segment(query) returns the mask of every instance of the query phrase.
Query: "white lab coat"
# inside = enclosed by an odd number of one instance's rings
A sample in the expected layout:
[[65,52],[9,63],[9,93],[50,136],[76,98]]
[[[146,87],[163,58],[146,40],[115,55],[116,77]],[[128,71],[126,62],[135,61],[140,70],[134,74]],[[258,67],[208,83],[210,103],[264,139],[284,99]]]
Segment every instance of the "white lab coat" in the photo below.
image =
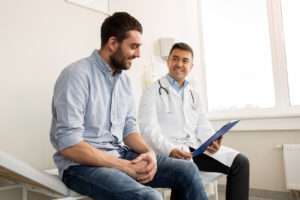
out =
[[[184,97],[180,96],[170,84],[166,77],[162,77],[160,80],[162,86],[167,90],[169,94],[163,89],[159,87],[158,80],[145,90],[140,102],[139,113],[139,122],[140,130],[147,143],[157,152],[168,156],[173,148],[178,148],[188,151],[190,146],[197,148],[202,142],[209,138],[214,131],[204,112],[203,111],[199,95],[195,90],[191,88],[190,83],[184,90]],[[229,167],[231,166],[235,157],[239,152],[233,149],[221,145],[221,148],[214,154],[210,156]],[[220,175],[216,173],[206,173],[209,174],[204,181],[210,181]],[[158,93],[160,89],[161,95]]]

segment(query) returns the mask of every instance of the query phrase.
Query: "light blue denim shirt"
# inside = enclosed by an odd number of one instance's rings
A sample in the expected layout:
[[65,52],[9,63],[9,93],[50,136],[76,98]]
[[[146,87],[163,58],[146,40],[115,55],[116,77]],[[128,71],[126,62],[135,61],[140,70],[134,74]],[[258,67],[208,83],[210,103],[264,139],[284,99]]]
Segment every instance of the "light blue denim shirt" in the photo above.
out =
[[167,79],[170,84],[181,97],[183,98],[184,94],[184,90],[189,83],[189,81],[187,80],[185,80],[183,86],[180,86],[176,80],[168,74],[167,75],[166,77]]
[[101,58],[95,49],[91,56],[78,61],[65,68],[59,76],[55,85],[52,106],[52,121],[50,135],[50,139],[52,144],[57,151],[54,155],[54,161],[58,168],[61,177],[64,170],[70,166],[78,164],[62,156],[59,151],[79,143],[82,140],[97,148],[118,156],[120,151],[124,148],[122,141],[129,133],[137,132],[136,119],[136,113],[133,95],[129,79],[126,74],[122,72],[113,76],[112,71],[108,64]]

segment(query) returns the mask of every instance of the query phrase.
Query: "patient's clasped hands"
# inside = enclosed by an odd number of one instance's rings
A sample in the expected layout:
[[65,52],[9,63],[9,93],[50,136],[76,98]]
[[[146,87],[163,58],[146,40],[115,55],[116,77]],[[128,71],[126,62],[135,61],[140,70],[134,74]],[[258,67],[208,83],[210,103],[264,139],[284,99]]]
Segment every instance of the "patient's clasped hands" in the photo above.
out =
[[153,178],[157,170],[157,162],[155,153],[152,151],[148,151],[150,152],[143,153],[133,160],[129,161],[127,165],[127,169],[125,171],[128,175],[132,177],[138,181],[142,183],[146,183],[151,181]]

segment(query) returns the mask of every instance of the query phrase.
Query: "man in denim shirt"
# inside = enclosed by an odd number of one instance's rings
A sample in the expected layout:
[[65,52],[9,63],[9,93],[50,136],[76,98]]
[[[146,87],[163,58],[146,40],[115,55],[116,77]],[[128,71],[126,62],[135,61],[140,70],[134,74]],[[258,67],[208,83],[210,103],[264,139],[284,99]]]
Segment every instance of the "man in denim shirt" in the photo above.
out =
[[53,116],[50,137],[53,145],[57,151],[54,156],[54,160],[59,170],[60,176],[65,184],[71,189],[95,199],[134,200],[132,199],[155,200],[162,199],[161,195],[150,187],[159,187],[180,189],[181,193],[178,195],[178,199],[195,200],[207,200],[197,168],[192,162],[155,155],[154,151],[147,145],[137,131],[134,101],[129,79],[123,71],[130,68],[132,60],[140,56],[140,50],[142,31],[142,26],[136,19],[124,12],[119,12],[105,19],[101,29],[101,49],[93,52],[91,56],[83,59],[72,64],[63,70],[55,85],[52,108]]

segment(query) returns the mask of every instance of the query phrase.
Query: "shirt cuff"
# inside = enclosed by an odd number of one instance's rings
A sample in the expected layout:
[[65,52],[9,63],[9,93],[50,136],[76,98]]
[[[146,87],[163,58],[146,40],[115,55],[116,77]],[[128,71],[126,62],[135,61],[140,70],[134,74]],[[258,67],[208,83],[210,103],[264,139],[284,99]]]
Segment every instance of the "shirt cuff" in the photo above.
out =
[[129,134],[133,133],[138,132],[138,130],[136,126],[133,126],[129,127],[125,127],[123,133],[123,138],[126,138]]
[[60,151],[67,148],[75,145],[80,143],[82,139],[78,134],[78,136],[74,134],[70,135],[65,135],[59,138],[58,141],[58,151]]

